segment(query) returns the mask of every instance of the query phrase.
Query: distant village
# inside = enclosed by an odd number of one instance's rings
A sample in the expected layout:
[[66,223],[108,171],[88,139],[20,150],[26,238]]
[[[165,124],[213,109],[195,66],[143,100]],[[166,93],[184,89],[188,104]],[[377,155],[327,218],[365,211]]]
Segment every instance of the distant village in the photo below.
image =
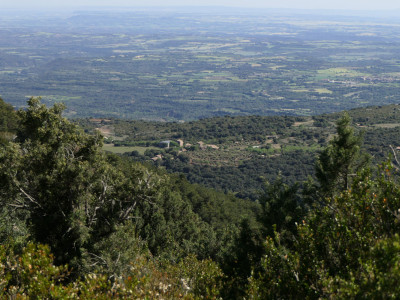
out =
[[[180,149],[179,153],[185,152],[194,147],[194,145],[189,143],[184,144],[184,140],[180,139],[176,139],[178,140],[169,140],[161,141],[159,144],[168,149],[171,147],[171,143],[175,143],[174,142],[178,144]],[[202,150],[210,149],[219,150],[219,146],[212,144],[207,144],[201,141],[197,142],[198,147]],[[154,160],[152,161],[162,160],[163,158],[162,154],[159,154],[150,159]]]

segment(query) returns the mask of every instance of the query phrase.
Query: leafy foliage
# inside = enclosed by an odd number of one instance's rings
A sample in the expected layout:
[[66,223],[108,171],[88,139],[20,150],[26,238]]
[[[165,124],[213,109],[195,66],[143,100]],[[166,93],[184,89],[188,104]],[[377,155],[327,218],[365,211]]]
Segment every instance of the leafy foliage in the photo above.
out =
[[357,160],[359,153],[362,139],[362,135],[354,136],[354,130],[350,125],[351,121],[349,115],[345,113],[343,117],[337,122],[337,135],[321,153],[316,163],[316,176],[320,184],[319,188],[320,192],[323,196],[332,196],[337,193],[348,188],[349,184],[350,176],[359,169],[362,165],[356,166]]
[[15,132],[17,128],[17,116],[13,108],[10,104],[6,103],[0,97],[0,145],[10,139]]
[[264,194],[262,194],[259,200],[262,207],[262,212],[259,217],[261,223],[264,229],[264,236],[272,236],[275,230],[281,233],[281,234],[287,242],[291,241],[296,234],[297,229],[295,224],[302,218],[305,213],[304,203],[302,203],[298,193],[298,185],[289,186],[283,183],[281,177],[278,177],[273,184],[266,183]]
[[[123,211],[129,208],[130,204],[124,199],[116,196],[118,189],[108,188],[120,180],[119,175],[106,163],[100,150],[101,142],[101,136],[85,136],[77,127],[61,117],[63,106],[57,105],[49,110],[36,99],[30,99],[28,110],[19,112],[21,123],[17,136],[16,142],[10,142],[2,151],[0,155],[1,167],[1,185],[2,195],[1,199],[4,205],[26,212],[27,219],[33,236],[37,241],[51,245],[54,254],[58,263],[65,263],[80,258],[82,249],[96,235],[107,234],[115,219],[120,217]],[[119,209],[112,208],[119,205]]]
[[258,299],[281,298],[396,298],[399,294],[400,210],[400,188],[398,166],[388,161],[374,171],[360,157],[361,135],[355,135],[347,114],[337,122],[337,134],[317,159],[317,183],[286,185],[281,177],[266,185],[257,202],[253,203],[190,183],[181,175],[170,175],[166,171],[131,161],[127,158],[104,153],[101,149],[102,139],[101,135],[89,135],[62,117],[63,106],[46,107],[33,97],[28,103],[28,109],[18,112],[19,122],[16,139],[3,144],[0,149],[0,297],[16,298],[128,299],[135,298],[191,299],[246,298]]
[[[149,168],[114,155],[107,155],[101,150],[102,138],[98,135],[91,136],[84,133],[75,125],[62,117],[63,106],[59,105],[49,108],[40,103],[39,99],[31,98],[28,103],[28,109],[18,112],[20,123],[16,139],[4,145],[0,150],[0,199],[2,203],[0,235],[2,243],[11,243],[16,251],[27,251],[38,255],[37,268],[52,268],[53,260],[57,267],[43,278],[45,286],[32,290],[24,287],[32,284],[18,281],[15,286],[24,290],[15,290],[15,295],[29,295],[33,297],[50,297],[45,291],[49,285],[59,284],[58,293],[75,293],[82,298],[124,296],[152,297],[157,294],[172,298],[207,296],[214,299],[220,292],[222,273],[216,264],[206,258],[213,257],[220,260],[234,238],[241,215],[234,198],[191,185],[183,178],[170,176],[162,171]],[[46,243],[50,248],[30,244],[21,250],[29,239],[39,243]],[[226,214],[215,209],[220,204],[232,211]],[[217,227],[230,222],[230,226],[222,231]],[[254,206],[245,210],[248,215],[253,215]],[[65,283],[57,281],[58,275],[66,279]],[[72,269],[67,268],[65,264],[71,265]]]
[[266,250],[262,265],[263,271],[253,275],[250,285],[249,292],[255,299],[263,299],[273,297],[291,298],[296,290],[296,297],[311,298],[329,298],[388,297],[398,294],[398,287],[392,283],[398,279],[399,273],[397,267],[397,255],[399,222],[398,215],[400,188],[397,175],[392,175],[393,167],[388,163],[381,167],[376,179],[372,179],[372,173],[367,169],[360,171],[354,180],[349,190],[344,190],[336,196],[326,199],[326,205],[312,210],[297,226],[298,235],[293,245],[289,247],[281,242],[281,235],[277,232],[266,239]]
[[169,265],[164,269],[145,256],[138,256],[135,261],[128,265],[129,270],[122,276],[111,279],[104,275],[97,273],[86,274],[83,278],[71,281],[70,271],[67,266],[57,266],[53,264],[54,258],[50,252],[49,247],[30,243],[19,253],[15,253],[11,244],[0,246],[0,297],[27,299],[66,299],[111,299],[154,298],[161,297],[165,299],[197,299],[201,297],[212,299],[218,297],[222,274],[214,262],[209,260],[201,261],[192,256],[188,257],[176,265]]

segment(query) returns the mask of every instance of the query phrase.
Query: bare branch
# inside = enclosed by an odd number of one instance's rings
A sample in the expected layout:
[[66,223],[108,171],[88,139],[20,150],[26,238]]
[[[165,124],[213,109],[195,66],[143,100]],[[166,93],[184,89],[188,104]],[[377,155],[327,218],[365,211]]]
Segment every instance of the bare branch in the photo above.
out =
[[42,206],[31,196],[27,193],[20,187],[19,189],[21,193],[23,193],[27,199],[31,201],[31,202],[35,204],[42,209]]
[[99,263],[104,264],[102,265],[108,266],[108,265],[107,261],[103,258],[93,253],[91,253],[89,253],[91,252],[87,253],[96,259],[98,260],[94,262],[91,266],[94,266],[98,264]]
[[13,204],[7,204],[10,206],[16,208],[24,208],[29,207],[27,205],[23,205]]
[[131,211],[136,207],[137,203],[137,201],[136,201],[129,207],[127,207],[129,208],[124,211],[126,212],[121,212],[120,216],[123,220],[127,219],[128,216]]
[[393,166],[394,166],[396,170],[400,170],[400,164],[396,154],[396,152],[392,145],[389,145],[389,146],[391,149],[393,153],[395,161],[396,161],[397,165],[393,164]]

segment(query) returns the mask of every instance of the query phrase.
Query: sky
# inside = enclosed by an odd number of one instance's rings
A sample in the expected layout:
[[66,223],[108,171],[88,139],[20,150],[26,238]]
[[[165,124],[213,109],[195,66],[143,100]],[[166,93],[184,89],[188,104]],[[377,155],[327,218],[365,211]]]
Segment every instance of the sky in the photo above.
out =
[[94,7],[98,8],[105,7],[113,7],[160,6],[165,7],[182,6],[224,6],[237,7],[260,8],[282,8],[305,9],[319,9],[352,10],[387,10],[400,9],[400,0],[307,0],[66,0],[0,0],[0,8],[18,8],[22,9],[33,8],[40,8],[75,7]]

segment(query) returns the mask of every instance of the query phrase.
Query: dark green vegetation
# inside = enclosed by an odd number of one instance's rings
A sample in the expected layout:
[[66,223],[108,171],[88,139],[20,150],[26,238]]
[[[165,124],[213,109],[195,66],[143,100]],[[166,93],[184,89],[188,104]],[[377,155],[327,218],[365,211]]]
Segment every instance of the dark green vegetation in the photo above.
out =
[[[335,122],[342,114],[337,113],[310,117],[281,116],[267,117],[250,116],[242,117],[219,117],[182,123],[175,123],[94,119],[79,120],[79,124],[92,133],[96,127],[107,137],[104,150],[126,155],[137,161],[146,162],[165,167],[169,172],[183,173],[190,182],[202,184],[227,193],[231,192],[242,198],[257,199],[265,181],[274,181],[279,174],[283,177],[283,181],[288,184],[306,180],[308,176],[313,176],[314,172],[315,158],[335,133]],[[361,108],[348,111],[354,122],[354,127],[357,134],[363,133],[364,139],[363,149],[371,155],[374,163],[383,162],[391,150],[390,146],[399,147],[400,121],[400,108],[397,104],[386,106]],[[170,141],[170,149],[166,148],[162,141]]]
[[10,104],[6,103],[0,98],[0,144],[1,144],[12,138],[17,128],[17,117],[12,106]]
[[[244,299],[399,298],[400,266],[399,213],[400,201],[399,164],[396,149],[400,132],[400,110],[397,104],[354,109],[345,114],[314,114],[370,105],[396,103],[399,77],[398,25],[360,17],[292,15],[288,17],[275,13],[201,12],[194,14],[143,11],[120,14],[79,12],[71,15],[43,16],[33,22],[30,16],[0,18],[0,65],[1,93],[15,105],[27,108],[16,112],[0,99],[0,298],[104,299],[109,298],[144,299]],[[69,110],[59,104],[48,108],[36,98],[30,98],[26,107],[23,98],[32,94],[43,95],[43,103],[66,102]],[[173,123],[120,120],[114,116],[150,120],[186,120]],[[89,117],[77,120],[78,125],[64,118],[63,113],[67,116]],[[242,116],[255,114],[287,116]]]
[[[285,184],[281,175],[272,183],[267,182],[257,202],[251,202],[188,183],[183,176],[170,175],[161,169],[148,166],[102,151],[102,137],[98,134],[88,134],[61,116],[63,105],[48,108],[33,97],[28,102],[28,109],[16,112],[9,110],[0,119],[16,119],[3,127],[4,132],[16,132],[16,137],[5,138],[0,148],[0,294],[3,299],[20,297],[65,299],[122,298],[206,299],[335,298],[398,298],[400,274],[399,224],[400,190],[398,170],[400,166],[396,156],[375,168],[364,157],[361,135],[351,126],[351,118],[346,113],[336,122],[335,131],[326,146],[322,147],[315,166],[315,180],[310,178],[302,184]],[[397,106],[370,108],[364,117],[373,118],[377,111],[387,111],[389,120]],[[324,116],[318,119],[322,124],[334,116]],[[384,121],[381,113],[377,118]],[[356,116],[360,111],[351,111]]]
[[105,12],[77,12],[68,15],[8,16],[4,13],[0,16],[0,69],[1,95],[18,107],[25,105],[24,97],[32,95],[43,96],[43,103],[66,102],[68,116],[85,117],[115,117],[158,120],[189,120],[222,115],[312,115],[370,105],[397,103],[400,75],[399,27],[397,19],[390,20],[367,16],[342,16],[281,13],[275,11],[247,12],[232,10],[219,12],[214,10],[195,13],[159,11]]
[[[113,155],[106,155],[102,150],[102,137],[98,135],[88,135],[61,116],[63,106],[57,105],[49,109],[33,97],[28,103],[28,110],[18,111],[19,123],[16,139],[0,146],[0,191],[1,209],[0,235],[2,246],[0,255],[2,261],[1,272],[2,295],[25,294],[41,298],[50,291],[47,285],[56,284],[64,278],[64,283],[76,282],[65,287],[78,290],[88,289],[88,296],[109,292],[114,296],[120,293],[127,297],[131,295],[141,296],[153,291],[172,298],[180,296],[195,297],[201,295],[218,296],[223,273],[210,258],[221,263],[234,244],[242,218],[253,219],[259,208],[257,204],[190,184],[183,177],[167,175],[164,171],[143,166]],[[94,282],[92,287],[84,286],[92,277],[88,275],[102,272],[105,281]],[[130,294],[110,288],[115,282],[131,290]],[[54,256],[50,257],[48,248],[27,244],[28,240],[49,245]],[[51,266],[53,262],[57,265],[69,264],[69,272],[64,266],[57,270]],[[14,262],[10,256],[15,251],[22,259]],[[40,279],[38,284],[31,282],[35,277]],[[27,265],[34,265],[33,270],[27,269]],[[181,280],[186,280],[187,290]],[[206,271],[207,277],[201,276]]]

